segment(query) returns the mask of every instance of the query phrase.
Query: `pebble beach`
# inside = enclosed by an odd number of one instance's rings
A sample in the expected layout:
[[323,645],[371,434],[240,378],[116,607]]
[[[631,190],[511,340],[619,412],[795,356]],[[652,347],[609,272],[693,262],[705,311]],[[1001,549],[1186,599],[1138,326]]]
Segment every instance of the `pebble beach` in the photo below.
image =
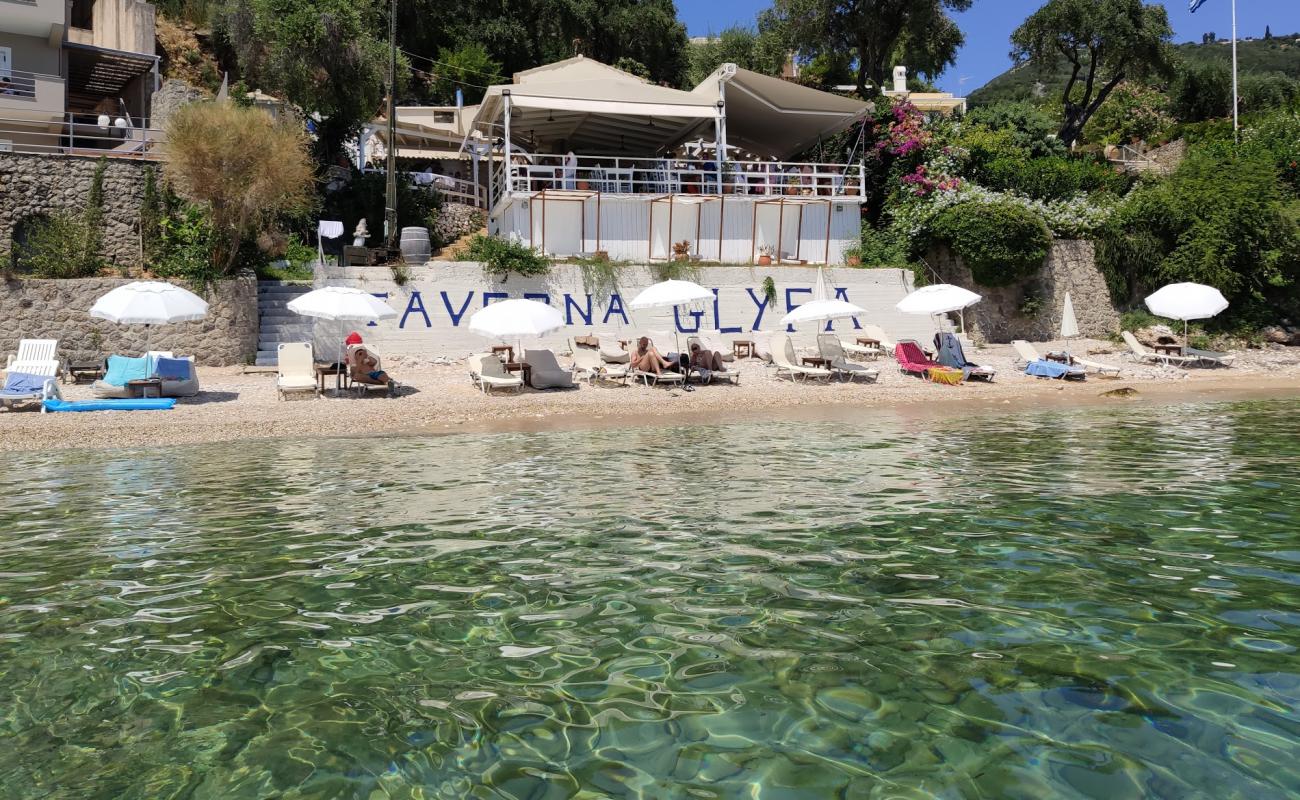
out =
[[[668,424],[687,419],[723,422],[747,417],[891,407],[958,415],[1028,406],[1181,400],[1215,396],[1283,395],[1300,393],[1300,347],[1238,351],[1233,367],[1183,369],[1136,364],[1109,341],[1074,341],[1074,351],[1122,368],[1119,378],[1090,375],[1083,383],[1030,378],[1015,366],[1011,346],[993,345],[967,352],[974,361],[998,370],[993,383],[973,381],[955,387],[934,384],[900,373],[891,356],[867,362],[880,371],[877,383],[791,382],[757,360],[740,360],[731,366],[742,374],[739,385],[719,384],[694,387],[694,391],[629,383],[581,383],[577,389],[483,394],[471,384],[465,364],[392,364],[391,371],[404,387],[398,397],[343,395],[278,399],[273,371],[254,372],[238,367],[200,369],[201,395],[180,401],[171,411],[133,412],[41,413],[35,408],[0,411],[0,451],[157,447],[227,441],[444,433],[468,430],[506,430]],[[89,384],[60,386],[65,399],[91,399]],[[1060,348],[1060,343],[1040,343],[1039,352]]]

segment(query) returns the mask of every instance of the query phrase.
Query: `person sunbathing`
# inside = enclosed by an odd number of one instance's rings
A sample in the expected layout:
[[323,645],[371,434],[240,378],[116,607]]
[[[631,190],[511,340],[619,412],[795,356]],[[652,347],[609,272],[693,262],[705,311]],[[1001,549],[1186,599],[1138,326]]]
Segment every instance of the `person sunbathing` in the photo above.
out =
[[664,358],[650,342],[648,338],[643,336],[637,342],[636,346],[631,355],[630,365],[632,369],[657,375],[674,364]]
[[690,348],[690,363],[693,368],[718,372],[726,371],[721,355],[717,352],[702,348],[699,343],[691,343]]
[[379,358],[363,346],[356,344],[349,347],[348,357],[349,377],[355,383],[386,386],[390,397],[394,397],[399,384],[381,367]]

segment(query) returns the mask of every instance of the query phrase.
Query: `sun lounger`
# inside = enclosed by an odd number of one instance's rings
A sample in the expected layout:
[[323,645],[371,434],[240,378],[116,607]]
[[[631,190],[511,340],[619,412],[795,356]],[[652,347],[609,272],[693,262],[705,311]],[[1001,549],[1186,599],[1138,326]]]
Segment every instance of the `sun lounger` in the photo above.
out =
[[5,383],[0,390],[0,406],[7,408],[31,402],[40,402],[44,411],[44,401],[51,399],[62,399],[57,384],[57,361],[28,366],[37,372],[22,372],[15,369],[7,369]]
[[528,366],[528,378],[529,384],[533,389],[572,388],[577,388],[570,371],[562,368],[553,352],[549,350],[541,350],[525,350],[524,354],[523,363]]
[[[731,381],[734,385],[739,385],[739,372],[729,368],[724,363],[723,370],[711,370],[692,366],[690,371],[699,377],[701,383],[708,384],[716,379]],[[698,344],[701,349],[716,353],[722,362],[734,361],[734,354],[730,351],[724,352],[716,348],[716,342],[706,337],[694,335],[686,338],[686,350],[689,355],[693,345]]]
[[867,338],[878,340],[882,349],[886,352],[895,350],[895,344],[885,332],[878,325],[872,324],[865,324],[862,329],[862,334]]
[[1196,358],[1198,362],[1206,366],[1219,366],[1230,367],[1235,360],[1236,356],[1232,354],[1201,350],[1188,347],[1183,348],[1183,355]]
[[690,353],[690,348],[693,343],[698,343],[702,349],[706,349],[718,354],[722,361],[727,362],[731,362],[735,360],[734,349],[706,334],[687,336],[686,345],[686,352]]
[[1073,380],[1084,380],[1086,376],[1083,368],[1045,359],[1040,356],[1032,344],[1024,340],[1013,340],[1012,345],[1018,355],[1014,360],[1015,365],[1024,369],[1025,373],[1033,377]]
[[778,378],[785,374],[795,381],[801,378],[805,381],[810,378],[824,378],[828,381],[832,375],[831,370],[819,367],[804,366],[795,363],[797,358],[793,344],[789,336],[785,334],[774,334],[770,340],[772,360],[777,370],[776,374]]
[[914,374],[925,378],[929,377],[930,370],[943,367],[944,366],[928,358],[918,342],[914,340],[901,340],[894,346],[895,357],[899,365],[900,371],[906,374]]
[[[1082,379],[1087,370],[1091,370],[1101,376],[1111,373],[1117,377],[1121,372],[1121,368],[1111,365],[1090,360],[1069,354],[1070,362],[1069,366],[1070,370],[1069,374],[1062,376],[1068,379]],[[1030,343],[1024,340],[1014,340],[1012,343],[1017,352],[1016,365],[1027,368],[1029,364],[1040,360],[1044,360]],[[1059,364],[1061,362],[1050,362]]]
[[55,369],[54,375],[58,373],[59,362],[57,358],[57,352],[58,340],[44,339],[25,339],[20,341],[17,353],[8,357],[6,363],[6,372],[15,372],[38,375],[46,375],[45,369],[52,363]]
[[194,397],[199,393],[200,389],[193,357],[176,358],[168,354],[159,356],[153,359],[151,377],[160,381],[160,396],[166,398]]
[[1129,348],[1133,359],[1140,363],[1155,363],[1170,366],[1174,365],[1185,366],[1199,361],[1197,357],[1174,354],[1157,353],[1149,350],[1136,339],[1130,331],[1123,331],[1121,335]]
[[630,360],[630,353],[626,350],[618,346],[617,343],[611,344],[607,344],[602,340],[599,346],[599,353],[601,357],[606,363],[613,364],[628,364]]
[[279,400],[283,400],[289,394],[310,393],[315,396],[318,392],[318,383],[314,369],[312,344],[308,342],[280,343],[277,349],[278,372],[276,386]]
[[830,370],[848,382],[852,382],[855,378],[860,377],[867,381],[874,382],[879,378],[879,370],[864,365],[847,361],[843,346],[839,338],[833,334],[819,334],[817,340],[821,357],[828,360]]
[[940,332],[935,334],[934,341],[936,356],[935,360],[947,367],[963,370],[963,380],[977,379],[991,382],[996,374],[995,370],[972,363],[966,357],[961,343],[957,336],[949,332]]
[[611,365],[606,363],[598,350],[588,347],[584,347],[571,340],[570,344],[573,363],[573,379],[576,380],[580,377],[586,377],[591,386],[598,380],[621,380],[625,385],[630,373],[627,367],[616,364]]
[[472,383],[485,394],[490,394],[493,389],[502,389],[513,388],[518,392],[522,390],[523,382],[521,378],[506,371],[503,364],[498,356],[492,353],[471,355],[468,360],[469,372]]

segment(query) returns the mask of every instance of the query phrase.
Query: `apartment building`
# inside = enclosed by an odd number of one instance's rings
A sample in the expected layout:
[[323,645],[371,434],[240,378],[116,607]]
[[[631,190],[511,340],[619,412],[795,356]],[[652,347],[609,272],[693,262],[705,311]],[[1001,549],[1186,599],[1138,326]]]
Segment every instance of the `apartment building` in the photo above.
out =
[[0,151],[141,155],[147,150],[150,99],[158,84],[158,61],[155,51],[155,9],[149,2],[135,0],[0,0]]

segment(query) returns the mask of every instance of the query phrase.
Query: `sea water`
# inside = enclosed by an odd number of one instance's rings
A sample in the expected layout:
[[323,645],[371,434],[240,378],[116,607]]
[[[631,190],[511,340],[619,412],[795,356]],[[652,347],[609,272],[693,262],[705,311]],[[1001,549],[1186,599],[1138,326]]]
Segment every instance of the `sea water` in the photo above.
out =
[[263,442],[116,452],[14,454],[4,458],[0,542],[0,798],[948,798],[1145,797],[1282,798],[1300,791],[1300,403],[1276,401],[1233,405],[1138,406],[950,418],[861,410],[841,420],[350,440]]

